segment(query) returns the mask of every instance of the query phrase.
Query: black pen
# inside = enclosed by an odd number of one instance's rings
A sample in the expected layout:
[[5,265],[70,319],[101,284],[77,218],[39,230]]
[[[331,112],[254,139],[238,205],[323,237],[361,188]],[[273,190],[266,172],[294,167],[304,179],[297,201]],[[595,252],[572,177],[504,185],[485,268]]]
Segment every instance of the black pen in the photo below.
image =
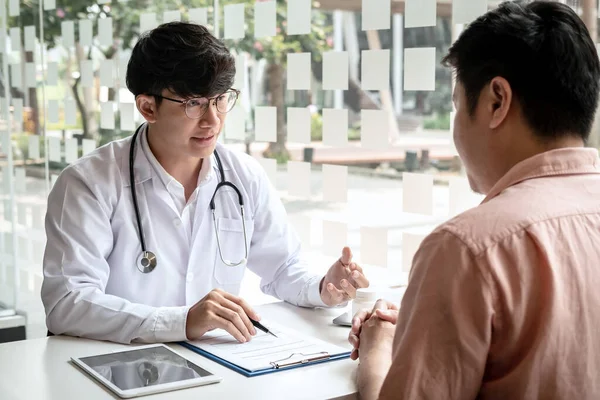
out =
[[278,338],[277,336],[264,326],[257,321],[256,321],[251,318],[249,318],[254,327],[255,327],[260,330],[277,338]]

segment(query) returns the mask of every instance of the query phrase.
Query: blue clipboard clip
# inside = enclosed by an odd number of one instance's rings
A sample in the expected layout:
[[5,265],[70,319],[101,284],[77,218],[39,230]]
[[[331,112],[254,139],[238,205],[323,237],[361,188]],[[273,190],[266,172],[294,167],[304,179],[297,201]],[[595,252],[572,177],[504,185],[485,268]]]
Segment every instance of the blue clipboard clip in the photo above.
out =
[[[298,365],[302,365],[314,362],[327,360],[331,357],[328,352],[320,352],[318,353],[312,353],[308,354],[300,353],[292,353],[289,357],[279,360],[271,362],[269,363],[276,369],[284,368]],[[302,356],[307,358],[298,359],[294,360],[294,356]]]

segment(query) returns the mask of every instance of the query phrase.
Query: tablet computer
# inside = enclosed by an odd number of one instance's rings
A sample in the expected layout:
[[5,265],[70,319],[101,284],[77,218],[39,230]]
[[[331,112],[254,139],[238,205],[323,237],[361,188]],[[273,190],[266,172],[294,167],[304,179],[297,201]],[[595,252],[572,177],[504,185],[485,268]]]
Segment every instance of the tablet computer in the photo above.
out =
[[122,398],[130,398],[220,382],[223,379],[215,375],[204,367],[197,365],[166,346],[161,344],[136,347],[104,354],[85,357],[71,357],[72,362],[101,383],[118,396]]

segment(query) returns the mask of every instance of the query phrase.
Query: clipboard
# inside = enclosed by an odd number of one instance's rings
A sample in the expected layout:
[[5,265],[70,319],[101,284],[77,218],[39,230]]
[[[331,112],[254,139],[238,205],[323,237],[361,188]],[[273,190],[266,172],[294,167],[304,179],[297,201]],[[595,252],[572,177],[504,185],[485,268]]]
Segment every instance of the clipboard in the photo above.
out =
[[311,353],[306,355],[299,360],[292,358],[297,353],[293,353],[286,359],[282,359],[271,362],[272,367],[253,371],[246,369],[228,361],[209,352],[199,348],[188,342],[180,342],[179,344],[188,349],[245,376],[246,377],[254,377],[308,366],[349,358],[352,352],[347,352],[331,355],[327,352],[315,353]]

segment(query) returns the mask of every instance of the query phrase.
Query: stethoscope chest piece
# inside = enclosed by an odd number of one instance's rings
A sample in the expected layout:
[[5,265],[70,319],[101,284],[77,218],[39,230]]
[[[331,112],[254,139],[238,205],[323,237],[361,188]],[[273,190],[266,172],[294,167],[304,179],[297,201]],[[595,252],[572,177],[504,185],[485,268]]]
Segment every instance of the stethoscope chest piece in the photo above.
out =
[[154,253],[147,251],[143,251],[139,257],[137,262],[137,266],[141,273],[150,273],[156,268],[157,264],[157,259]]

